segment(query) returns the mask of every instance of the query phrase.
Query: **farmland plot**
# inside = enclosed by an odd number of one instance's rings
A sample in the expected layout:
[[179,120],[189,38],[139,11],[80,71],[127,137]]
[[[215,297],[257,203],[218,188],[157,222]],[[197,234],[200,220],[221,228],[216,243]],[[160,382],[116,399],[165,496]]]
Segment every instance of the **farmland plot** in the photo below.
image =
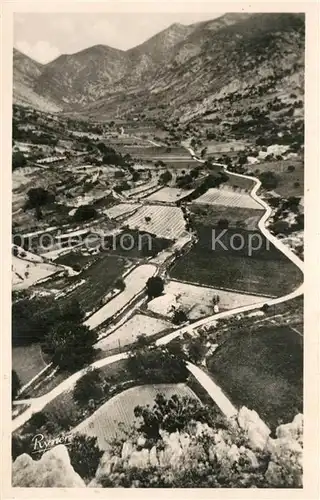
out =
[[158,182],[156,181],[151,181],[143,184],[127,190],[122,193],[125,197],[130,198],[140,195],[152,189],[156,189],[158,186]]
[[102,349],[103,351],[107,351],[116,348],[125,346],[131,344],[136,341],[137,337],[140,335],[152,336],[162,331],[172,327],[172,324],[166,321],[141,314],[136,314],[123,325],[106,338],[98,342],[95,347]]
[[154,265],[146,264],[137,267],[132,272],[128,274],[124,280],[125,284],[125,289],[97,311],[85,321],[85,325],[92,329],[95,328],[105,321],[109,319],[116,314],[134,298],[138,294],[143,291],[147,280],[155,274],[156,268]]
[[182,397],[186,396],[191,398],[198,399],[194,392],[190,388],[184,384],[158,384],[156,385],[147,385],[134,387],[126,390],[114,397],[102,406],[91,416],[85,420],[78,426],[74,428],[72,432],[93,436],[98,438],[98,446],[103,450],[107,449],[107,444],[113,439],[122,434],[119,424],[123,423],[126,430],[130,428],[135,421],[134,412],[134,408],[139,405],[152,405],[157,394],[161,393],[168,398],[176,394]]
[[121,203],[119,204],[114,206],[110,208],[105,210],[104,212],[109,218],[114,219],[134,211],[141,207],[141,204],[135,203]]
[[189,190],[178,189],[178,188],[165,187],[147,197],[147,201],[148,200],[156,202],[158,201],[161,202],[175,202],[180,200],[184,198],[190,194],[194,191],[193,189]]
[[24,289],[29,287],[33,285],[38,281],[48,277],[60,271],[63,271],[63,268],[50,264],[43,262],[39,262],[29,261],[12,255],[12,285],[14,289]]
[[192,215],[192,220],[197,224],[210,225],[215,226],[221,219],[225,219],[229,222],[229,227],[242,227],[248,230],[253,230],[257,229],[257,225],[264,212],[262,208],[260,210],[236,207],[228,207],[220,205],[204,205],[195,203],[189,207]]
[[193,320],[213,314],[213,300],[215,296],[219,295],[219,312],[255,303],[263,302],[263,298],[260,296],[248,294],[243,294],[235,292],[200,286],[196,286],[191,284],[174,281],[169,281],[165,287],[165,293],[171,294],[176,297],[178,302],[187,313],[189,319]]
[[221,205],[229,207],[235,207],[257,209],[261,209],[261,205],[254,200],[250,195],[244,192],[240,191],[234,191],[230,189],[222,188],[219,189],[215,188],[210,188],[207,192],[200,196],[195,202],[200,204],[217,205]]
[[169,239],[178,239],[185,231],[185,221],[181,209],[177,207],[172,207],[152,205],[146,205],[140,209],[132,216],[126,222],[129,227],[134,229],[137,228],[141,231],[145,231]]

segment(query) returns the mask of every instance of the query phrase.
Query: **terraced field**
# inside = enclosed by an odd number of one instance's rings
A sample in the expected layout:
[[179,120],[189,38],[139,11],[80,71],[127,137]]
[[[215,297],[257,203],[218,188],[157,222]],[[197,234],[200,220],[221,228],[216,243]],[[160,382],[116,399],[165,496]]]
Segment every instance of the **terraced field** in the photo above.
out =
[[106,338],[99,341],[96,345],[96,347],[105,351],[129,345],[135,341],[139,335],[151,336],[169,328],[172,328],[172,324],[164,320],[147,316],[142,314],[136,314],[114,332]]
[[227,220],[229,224],[228,228],[235,227],[241,227],[252,231],[257,229],[257,225],[264,212],[262,208],[259,210],[249,208],[229,207],[218,205],[205,205],[195,203],[189,206],[191,213],[192,220],[196,224],[210,225],[214,226],[218,224],[219,220],[223,219]]
[[140,231],[144,231],[155,234],[164,238],[173,239],[179,238],[185,231],[185,221],[181,209],[177,207],[172,207],[153,205],[146,205],[140,209],[125,222],[132,229],[138,228]]
[[141,207],[141,204],[135,203],[121,203],[119,204],[114,206],[110,208],[105,210],[105,214],[111,219],[115,219],[126,214],[134,211],[140,207]]
[[195,202],[199,204],[220,205],[227,207],[252,208],[250,209],[261,209],[261,206],[254,200],[251,197],[248,193],[241,191],[235,191],[231,189],[225,188],[218,189],[216,188],[210,188],[207,192],[200,196]]
[[74,429],[72,431],[91,436],[98,437],[98,445],[102,451],[107,449],[107,443],[111,440],[122,434],[119,424],[123,423],[125,429],[129,429],[135,420],[134,413],[134,408],[139,405],[152,405],[153,401],[157,394],[162,393],[168,398],[175,394],[182,396],[187,396],[193,398],[198,399],[194,392],[190,388],[184,384],[161,384],[157,385],[147,385],[134,387],[129,389],[114,397],[102,406],[91,416]]

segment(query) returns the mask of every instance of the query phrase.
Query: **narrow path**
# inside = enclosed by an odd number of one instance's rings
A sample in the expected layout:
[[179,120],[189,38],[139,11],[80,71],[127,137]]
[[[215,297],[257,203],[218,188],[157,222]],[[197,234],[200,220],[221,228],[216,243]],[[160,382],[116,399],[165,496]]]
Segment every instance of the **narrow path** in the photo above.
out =
[[190,372],[194,375],[197,380],[208,393],[209,395],[219,408],[224,415],[228,418],[235,416],[238,412],[231,402],[216,383],[203,371],[197,366],[187,362],[187,367]]

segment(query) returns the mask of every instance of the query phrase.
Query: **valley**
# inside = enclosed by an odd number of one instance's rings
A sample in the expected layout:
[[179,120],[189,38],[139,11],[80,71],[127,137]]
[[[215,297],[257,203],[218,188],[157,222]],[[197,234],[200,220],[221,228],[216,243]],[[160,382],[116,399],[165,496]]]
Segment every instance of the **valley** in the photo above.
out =
[[[65,434],[81,440],[109,463],[119,444],[134,470],[142,455],[157,468],[167,460],[156,444],[167,447],[167,434],[189,430],[191,425],[205,425],[250,435],[249,423],[241,424],[242,412],[253,412],[269,436],[277,436],[277,428],[303,412],[304,159],[303,104],[303,20],[300,14],[228,14],[214,20],[187,26],[175,24],[129,52],[98,45],[75,54],[63,55],[42,66],[14,50],[14,89],[12,155],[12,369],[15,374],[12,407],[13,447],[25,453],[33,434],[43,433],[53,439]],[[101,484],[114,486],[112,467]],[[86,484],[97,479],[95,466],[85,478]]]

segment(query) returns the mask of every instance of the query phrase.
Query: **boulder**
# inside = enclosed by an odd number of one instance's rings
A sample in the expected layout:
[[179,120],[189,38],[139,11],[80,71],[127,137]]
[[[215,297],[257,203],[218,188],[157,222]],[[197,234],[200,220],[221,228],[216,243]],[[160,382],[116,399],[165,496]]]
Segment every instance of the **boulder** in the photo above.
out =
[[237,418],[240,428],[246,432],[250,446],[254,450],[264,450],[267,444],[269,436],[271,432],[267,425],[263,422],[255,410],[250,410],[246,407],[242,407],[239,412]]
[[70,458],[66,446],[62,445],[58,445],[44,453],[40,460],[34,460],[27,454],[23,454],[17,457],[12,468],[12,486],[16,487],[69,488],[76,488],[87,487],[82,479],[74,470],[70,462]]

